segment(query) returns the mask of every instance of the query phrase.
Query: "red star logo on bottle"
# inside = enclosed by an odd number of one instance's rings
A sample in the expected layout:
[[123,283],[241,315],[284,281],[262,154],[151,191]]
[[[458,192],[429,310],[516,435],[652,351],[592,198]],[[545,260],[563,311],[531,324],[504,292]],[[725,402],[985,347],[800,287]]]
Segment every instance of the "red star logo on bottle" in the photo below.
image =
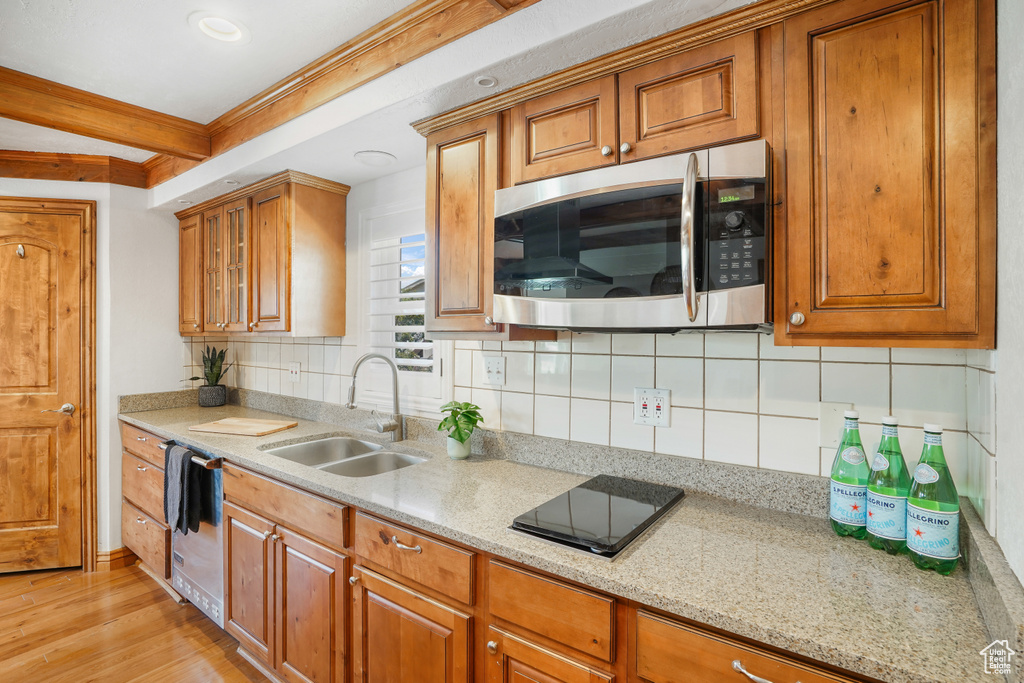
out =
[[915,536],[922,537],[925,535],[923,531],[919,528],[915,528],[914,530]]
[[871,511],[869,510],[867,514],[869,517],[873,517],[873,511]]
[[855,512],[860,510],[860,506],[859,505],[854,503],[855,504],[851,504],[851,507],[852,511],[856,511]]

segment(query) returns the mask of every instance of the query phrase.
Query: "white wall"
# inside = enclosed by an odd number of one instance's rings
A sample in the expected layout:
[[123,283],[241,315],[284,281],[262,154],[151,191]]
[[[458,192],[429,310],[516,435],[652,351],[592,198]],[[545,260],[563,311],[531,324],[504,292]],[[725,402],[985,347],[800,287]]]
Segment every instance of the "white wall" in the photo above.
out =
[[180,388],[179,342],[173,333],[177,323],[177,234],[175,219],[146,211],[147,194],[144,190],[101,184],[0,178],[0,195],[45,198],[93,200],[97,202],[96,267],[97,304],[96,323],[98,548],[105,551],[120,547],[120,441],[116,420],[118,395],[145,391],[164,391]]
[[[1024,582],[1024,477],[1024,418],[1024,308],[1019,304],[1024,288],[1024,231],[1022,227],[1024,212],[1024,157],[1020,154],[1024,141],[1024,118],[1020,114],[1024,106],[1024,43],[1020,40],[1019,28],[1024,25],[1024,4],[1017,0],[998,0],[998,186],[999,246],[997,343],[999,384],[995,402],[996,427],[997,531],[997,539],[1016,575]],[[982,194],[988,198],[996,194],[994,187]]]

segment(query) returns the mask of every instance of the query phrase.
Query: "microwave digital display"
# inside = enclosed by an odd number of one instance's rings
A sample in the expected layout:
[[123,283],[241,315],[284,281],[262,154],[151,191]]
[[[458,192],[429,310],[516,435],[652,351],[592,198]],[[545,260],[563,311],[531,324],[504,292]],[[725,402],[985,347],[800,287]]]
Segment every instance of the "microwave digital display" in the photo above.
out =
[[751,185],[745,185],[743,186],[723,188],[718,190],[718,201],[720,204],[740,201],[748,201],[754,199],[756,191],[755,186]]

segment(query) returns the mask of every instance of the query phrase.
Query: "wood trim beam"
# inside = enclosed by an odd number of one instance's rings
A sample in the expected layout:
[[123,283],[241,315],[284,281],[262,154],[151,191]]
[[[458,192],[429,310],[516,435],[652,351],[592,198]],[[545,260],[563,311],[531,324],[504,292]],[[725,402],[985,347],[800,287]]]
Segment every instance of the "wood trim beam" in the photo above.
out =
[[507,109],[519,103],[591,80],[647,64],[721,39],[776,23],[792,15],[837,1],[833,0],[762,0],[729,12],[692,24],[658,37],[565,69],[445,113],[412,123],[413,128],[425,137],[437,131]]
[[145,189],[147,185],[146,171],[143,164],[106,156],[33,152],[0,150],[0,177],[86,182],[110,183]]
[[207,127],[198,123],[146,109],[9,69],[0,66],[0,116],[11,119],[173,156],[196,160],[202,160],[210,156],[211,143]]

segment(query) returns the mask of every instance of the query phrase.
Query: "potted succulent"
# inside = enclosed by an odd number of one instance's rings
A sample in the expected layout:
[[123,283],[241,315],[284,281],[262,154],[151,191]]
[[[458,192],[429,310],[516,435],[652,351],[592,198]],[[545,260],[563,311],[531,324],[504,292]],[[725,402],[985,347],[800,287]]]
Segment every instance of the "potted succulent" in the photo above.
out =
[[471,447],[470,438],[477,424],[483,421],[483,417],[479,414],[479,407],[471,403],[453,401],[441,407],[441,411],[448,414],[443,418],[438,427],[438,431],[448,431],[447,446],[449,457],[458,460],[466,459],[470,454]]
[[224,364],[226,348],[219,351],[214,347],[207,346],[202,356],[204,377],[195,376],[188,380],[193,381],[205,379],[206,384],[199,387],[198,403],[202,407],[212,407],[221,406],[226,403],[227,393],[227,387],[219,383],[233,363]]

